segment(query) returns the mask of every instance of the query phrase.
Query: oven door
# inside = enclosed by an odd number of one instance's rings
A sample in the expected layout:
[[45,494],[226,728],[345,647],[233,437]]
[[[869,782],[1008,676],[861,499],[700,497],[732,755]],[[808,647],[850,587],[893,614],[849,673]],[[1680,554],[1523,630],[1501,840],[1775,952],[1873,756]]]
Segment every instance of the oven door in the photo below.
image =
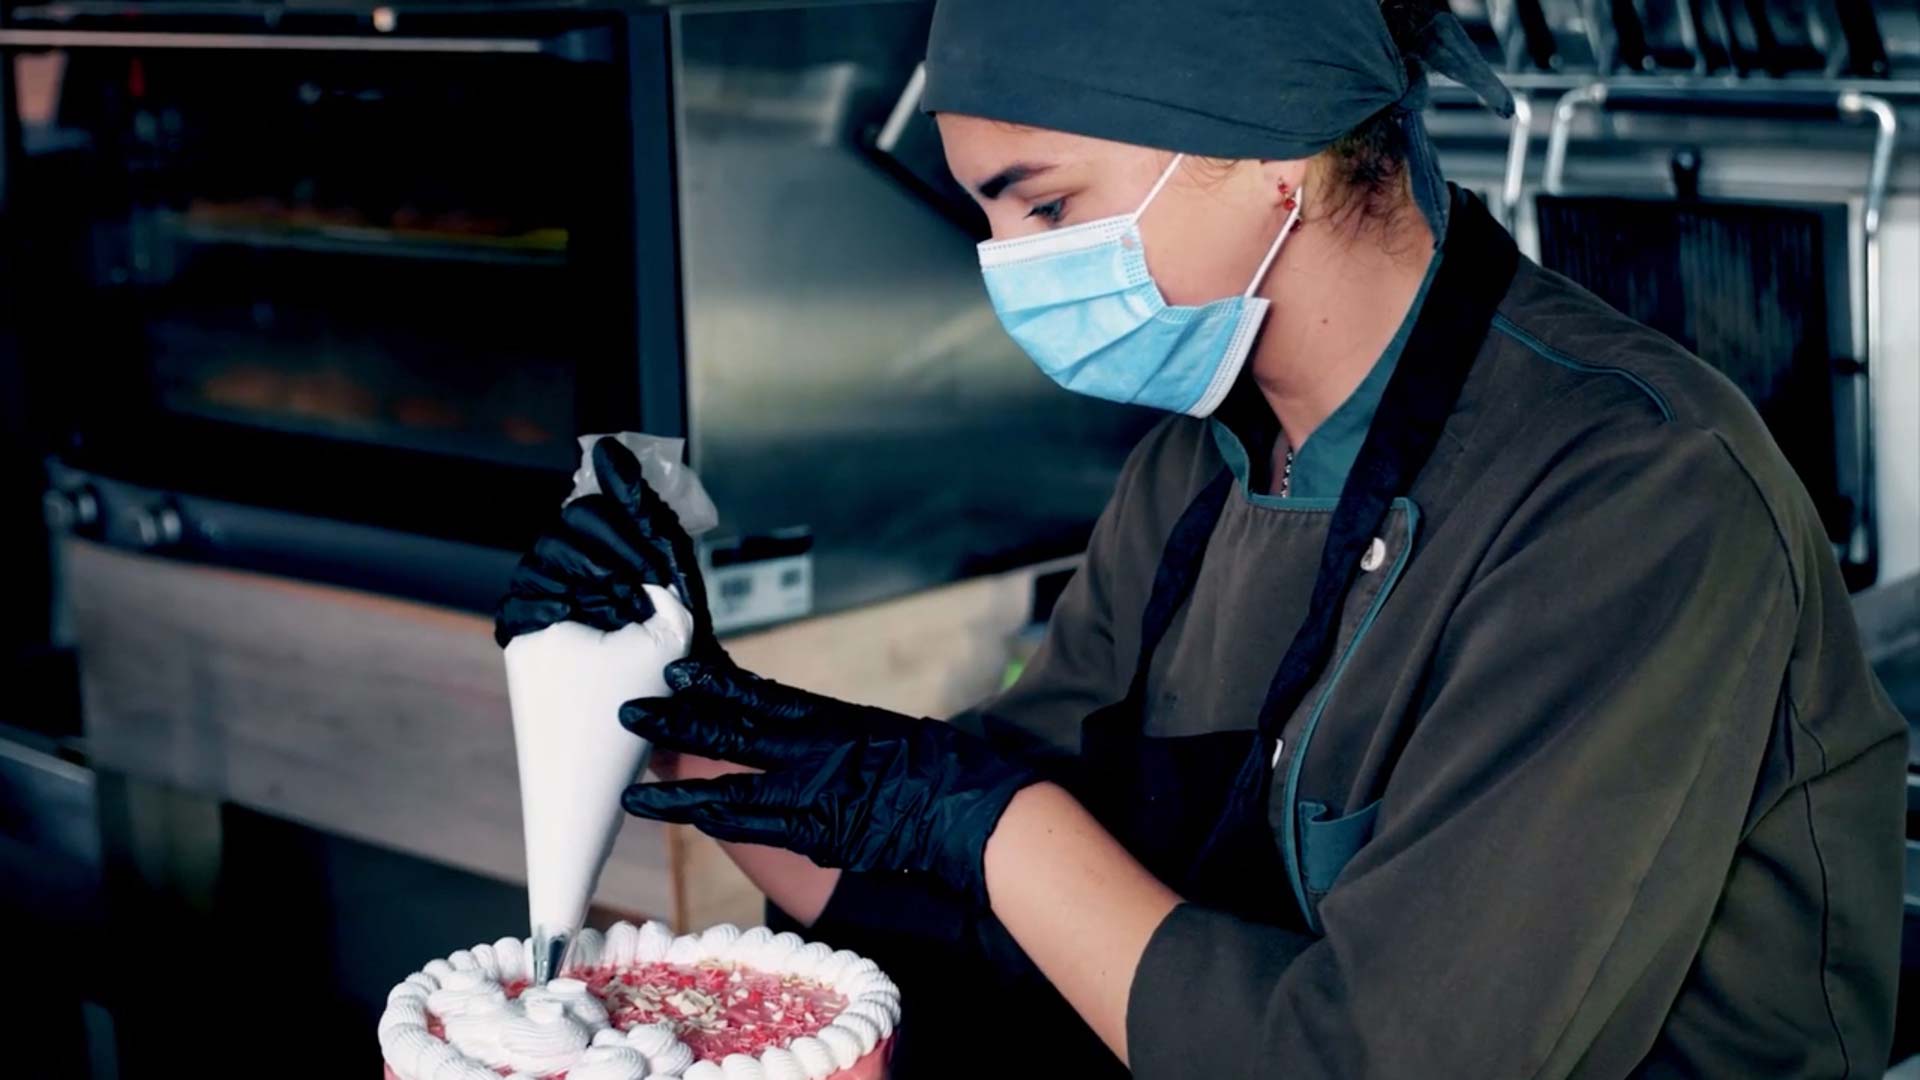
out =
[[4,176],[11,319],[40,443],[60,462],[60,484],[103,505],[93,527],[105,538],[334,579],[361,577],[404,592],[407,574],[371,565],[405,549],[435,563],[429,540],[496,552],[521,549],[564,494],[579,432],[637,427],[677,435],[681,425],[663,20],[578,14],[282,13],[271,27],[228,14],[88,17],[86,7],[61,6],[58,22],[18,10],[0,35],[10,70],[12,131]]

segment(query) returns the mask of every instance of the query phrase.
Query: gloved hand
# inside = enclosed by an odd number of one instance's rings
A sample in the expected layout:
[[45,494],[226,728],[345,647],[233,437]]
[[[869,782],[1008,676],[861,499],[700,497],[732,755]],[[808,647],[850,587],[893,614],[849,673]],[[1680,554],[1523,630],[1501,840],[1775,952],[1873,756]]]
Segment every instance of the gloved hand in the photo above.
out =
[[931,873],[984,908],[987,904],[982,858],[986,844],[1015,793],[1041,778],[1025,766],[1004,758],[983,741],[941,722],[842,702],[764,680],[729,664],[689,659],[667,667],[671,697],[630,702],[620,717],[629,730],[665,748],[767,770],[715,779],[633,785],[622,799],[627,812],[652,820],[689,824],[720,840],[780,847],[802,853],[821,865],[856,871],[915,871]]
[[677,591],[694,619],[691,656],[724,657],[714,633],[695,548],[674,511],[646,483],[639,462],[629,450],[611,437],[595,442],[589,459],[602,491],[570,502],[519,563],[496,615],[496,640],[504,647],[512,638],[563,621],[575,621],[609,632],[650,619],[655,609],[641,586],[651,584]]

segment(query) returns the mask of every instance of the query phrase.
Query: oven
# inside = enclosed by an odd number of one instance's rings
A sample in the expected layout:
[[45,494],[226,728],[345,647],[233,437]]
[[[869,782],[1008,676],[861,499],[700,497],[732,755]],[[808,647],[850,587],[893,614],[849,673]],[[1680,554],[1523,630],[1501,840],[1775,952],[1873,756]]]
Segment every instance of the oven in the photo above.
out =
[[54,525],[114,545],[484,611],[569,486],[577,434],[626,429],[683,437],[723,516],[703,550],[722,632],[850,608],[1079,551],[1148,413],[1060,394],[1003,334],[978,279],[976,210],[955,200],[933,126],[907,106],[932,13],[930,0],[786,0],[776,3],[418,5],[387,7],[82,1],[9,9],[0,19],[8,132],[0,168],[0,360],[26,381],[28,438],[50,461]]
[[7,125],[0,177],[8,361],[30,406],[23,443],[46,451],[55,522],[91,538],[173,556],[316,578],[475,609],[491,605],[517,552],[564,495],[580,432],[631,429],[684,435],[665,16],[573,9],[343,8],[81,4],[12,8],[0,29]]

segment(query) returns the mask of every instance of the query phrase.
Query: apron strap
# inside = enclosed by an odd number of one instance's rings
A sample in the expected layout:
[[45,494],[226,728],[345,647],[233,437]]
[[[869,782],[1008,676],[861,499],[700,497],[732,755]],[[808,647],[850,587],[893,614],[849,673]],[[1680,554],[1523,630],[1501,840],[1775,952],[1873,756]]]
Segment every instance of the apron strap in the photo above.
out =
[[1126,699],[1136,702],[1144,701],[1145,687],[1154,655],[1173,619],[1195,587],[1204,559],[1205,551],[1235,482],[1231,470],[1224,470],[1202,490],[1182,514],[1169,534],[1142,619],[1139,656]]
[[1229,793],[1227,805],[1195,861],[1194,876],[1244,828],[1264,822],[1280,732],[1328,662],[1337,641],[1343,605],[1363,555],[1396,497],[1408,491],[1432,454],[1518,266],[1519,254],[1510,236],[1496,224],[1476,198],[1456,189],[1440,266],[1348,477],[1325,544],[1308,613],[1276,670],[1263,701],[1256,734]]

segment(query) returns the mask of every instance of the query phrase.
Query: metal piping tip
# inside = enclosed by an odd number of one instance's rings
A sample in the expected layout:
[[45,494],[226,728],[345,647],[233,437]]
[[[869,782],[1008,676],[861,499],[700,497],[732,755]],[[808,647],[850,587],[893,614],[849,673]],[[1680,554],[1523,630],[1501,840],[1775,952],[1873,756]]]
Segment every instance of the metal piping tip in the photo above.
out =
[[537,931],[534,938],[534,963],[533,980],[535,985],[544,985],[564,970],[565,961],[574,937],[571,932],[562,931],[549,934]]

